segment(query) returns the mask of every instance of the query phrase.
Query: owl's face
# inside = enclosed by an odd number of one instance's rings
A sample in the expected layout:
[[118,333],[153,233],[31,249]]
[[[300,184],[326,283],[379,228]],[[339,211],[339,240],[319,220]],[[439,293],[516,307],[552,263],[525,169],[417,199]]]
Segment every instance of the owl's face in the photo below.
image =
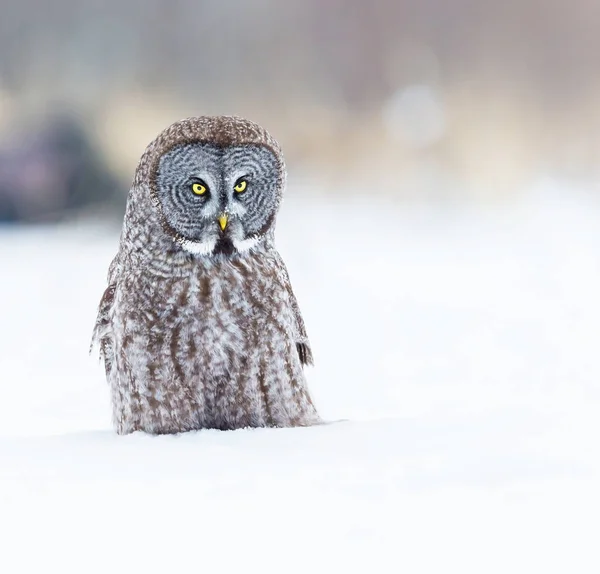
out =
[[278,166],[277,158],[268,147],[253,144],[223,147],[208,143],[192,143],[174,147],[162,156],[158,164],[155,181],[156,193],[166,221],[176,234],[182,247],[189,252],[200,255],[243,253],[255,246],[273,225],[278,206],[282,174]]

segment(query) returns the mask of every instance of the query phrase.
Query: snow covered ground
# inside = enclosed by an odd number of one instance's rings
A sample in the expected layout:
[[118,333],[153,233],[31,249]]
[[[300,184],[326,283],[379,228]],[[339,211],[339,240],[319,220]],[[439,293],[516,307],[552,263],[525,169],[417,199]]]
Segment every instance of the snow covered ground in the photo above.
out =
[[332,424],[307,429],[210,431],[177,436],[115,436],[111,430],[108,394],[100,365],[86,353],[108,263],[116,249],[117,231],[86,224],[0,231],[2,314],[0,328],[0,572],[335,572],[478,573],[600,573],[600,204],[586,196],[543,189],[514,204],[492,208],[400,206],[367,198],[327,202],[300,189],[285,201],[277,235],[304,313],[317,364],[309,373],[311,388],[322,413]]

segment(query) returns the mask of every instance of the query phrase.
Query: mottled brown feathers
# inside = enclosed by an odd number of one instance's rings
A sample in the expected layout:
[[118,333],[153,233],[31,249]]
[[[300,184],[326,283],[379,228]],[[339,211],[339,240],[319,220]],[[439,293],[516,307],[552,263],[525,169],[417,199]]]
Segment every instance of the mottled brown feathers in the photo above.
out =
[[[226,429],[268,426],[306,426],[320,421],[308,392],[302,365],[312,364],[312,354],[299,308],[285,266],[274,245],[275,218],[285,181],[284,161],[279,146],[266,130],[251,121],[227,116],[190,118],[177,122],[158,135],[141,157],[130,193],[118,252],[110,267],[107,287],[101,299],[93,339],[99,344],[111,393],[115,428],[121,435],[138,430],[159,434],[207,428]],[[253,245],[246,250],[217,249],[218,240],[211,251],[194,253],[185,250],[184,239],[166,224],[156,192],[156,171],[162,156],[180,145],[203,142],[218,146],[243,146],[234,152],[250,157],[247,146],[265,146],[276,158],[258,163],[271,180],[271,211],[264,209],[265,187],[255,189],[256,199],[252,206],[264,217],[265,227],[243,237]],[[206,154],[204,145],[191,153]],[[225,154],[218,148],[215,157]],[[221,239],[229,238],[224,230]],[[260,153],[271,155],[258,147]]]

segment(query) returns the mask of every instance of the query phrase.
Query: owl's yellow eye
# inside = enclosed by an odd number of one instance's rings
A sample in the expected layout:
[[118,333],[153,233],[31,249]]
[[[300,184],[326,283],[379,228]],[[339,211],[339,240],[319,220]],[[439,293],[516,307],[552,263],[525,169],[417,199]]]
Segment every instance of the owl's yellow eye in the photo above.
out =
[[247,182],[245,179],[241,179],[235,184],[234,189],[237,193],[241,193],[245,191],[247,187]]
[[207,190],[206,186],[200,183],[195,183],[193,184],[192,185],[192,191],[197,195],[203,195],[205,194]]

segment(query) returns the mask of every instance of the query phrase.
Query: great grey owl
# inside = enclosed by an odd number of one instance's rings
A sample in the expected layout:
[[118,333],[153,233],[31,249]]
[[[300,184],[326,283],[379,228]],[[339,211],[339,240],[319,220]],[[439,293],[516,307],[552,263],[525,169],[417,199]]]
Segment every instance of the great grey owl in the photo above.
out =
[[118,253],[109,267],[108,286],[101,299],[92,341],[99,345],[112,397],[114,426],[120,435],[138,430],[153,433],[172,433],[205,428],[279,427],[312,425],[320,421],[306,386],[302,365],[313,363],[305,326],[285,266],[274,245],[274,226],[286,178],[283,158],[278,144],[261,126],[239,117],[192,117],[169,126],[147,147],[138,165],[128,200]]

